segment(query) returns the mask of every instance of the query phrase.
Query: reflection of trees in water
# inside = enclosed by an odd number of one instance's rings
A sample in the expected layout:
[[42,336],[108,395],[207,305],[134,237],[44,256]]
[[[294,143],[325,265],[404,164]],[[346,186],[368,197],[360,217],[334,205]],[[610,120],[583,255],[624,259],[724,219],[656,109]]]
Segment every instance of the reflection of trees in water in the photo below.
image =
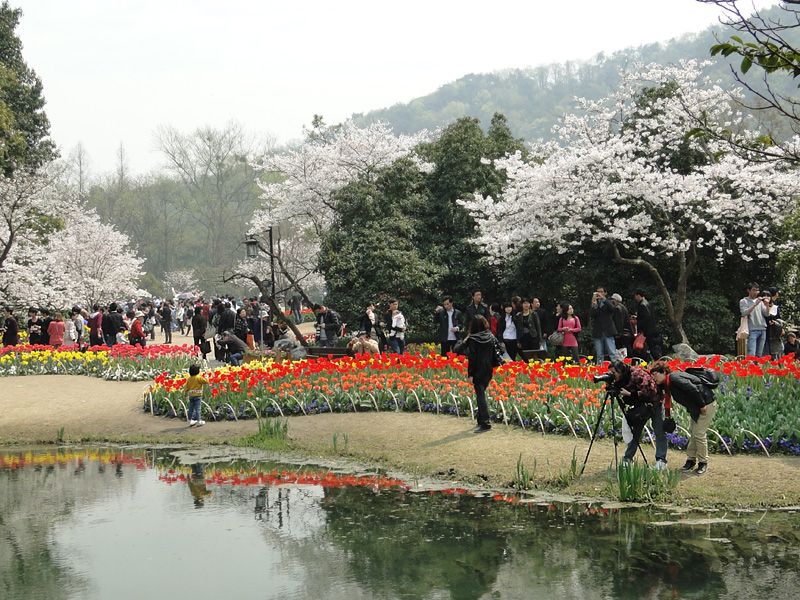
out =
[[326,501],[322,504],[326,513],[330,540],[347,550],[349,568],[354,579],[373,592],[375,597],[429,598],[437,591],[448,590],[452,599],[468,599],[479,598],[493,588],[500,566],[504,562],[506,535],[495,526],[496,516],[492,514],[497,507],[488,502],[439,494],[412,495],[396,490],[382,491],[379,499],[369,490],[354,488],[326,489]]
[[[87,578],[77,573],[58,553],[52,542],[54,526],[70,517],[75,511],[98,501],[105,501],[110,493],[122,493],[135,482],[131,477],[123,485],[119,479],[106,472],[106,464],[99,462],[93,463],[88,458],[9,470],[0,469],[0,588],[3,598],[65,598],[65,590],[85,589],[88,584]],[[124,471],[120,462],[114,472],[118,475]]]
[[755,518],[737,519],[733,522],[694,526],[685,525],[655,526],[650,523],[664,519],[665,514],[657,509],[627,510],[605,514],[590,514],[579,505],[562,505],[554,508],[533,506],[517,508],[516,523],[519,529],[507,538],[509,550],[513,555],[514,568],[503,572],[499,579],[504,590],[531,590],[561,598],[670,598],[674,597],[705,598],[750,598],[754,589],[759,589],[761,597],[789,597],[780,592],[798,583],[800,517],[777,514],[757,524]]
[[596,512],[580,505],[512,506],[468,497],[428,496],[383,492],[382,497],[393,496],[390,502],[371,502],[363,489],[327,490],[325,503],[331,539],[348,551],[351,575],[379,597],[429,597],[437,590],[449,590],[452,598],[477,598],[494,588],[507,597],[610,598],[665,598],[673,596],[699,598],[747,598],[756,588],[768,593],[763,597],[791,597],[785,593],[798,584],[800,557],[800,517],[775,514],[757,524],[754,519],[700,526],[654,526],[647,523],[664,519],[664,513],[654,509]]
[[[252,548],[301,586],[305,597],[361,599],[372,598],[481,598],[499,592],[501,597],[606,598],[750,598],[756,588],[763,598],[795,597],[800,581],[800,515],[784,513],[733,518],[736,522],[691,526],[659,526],[652,523],[667,520],[665,512],[654,509],[603,512],[583,505],[514,505],[466,496],[409,493],[399,489],[307,486],[209,485],[206,505],[225,518],[229,507],[252,515],[254,526],[262,529],[264,543]],[[72,461],[67,464],[0,472],[0,582],[3,598],[48,597],[65,597],[64,590],[86,589],[87,582],[66,565],[71,563],[52,545],[53,533],[78,510],[128,492],[136,482],[127,463]],[[281,470],[285,464],[219,463],[196,464],[186,472],[199,486],[218,469],[245,474]],[[185,483],[172,488],[182,493],[181,506],[191,497]]]

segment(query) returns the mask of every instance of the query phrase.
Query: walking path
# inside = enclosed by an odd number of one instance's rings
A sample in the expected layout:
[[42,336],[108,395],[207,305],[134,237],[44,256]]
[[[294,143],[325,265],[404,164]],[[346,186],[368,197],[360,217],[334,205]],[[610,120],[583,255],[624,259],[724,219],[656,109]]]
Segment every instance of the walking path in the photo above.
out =
[[[474,422],[466,418],[420,413],[370,413],[317,415],[289,418],[289,434],[292,451],[308,457],[343,457],[415,475],[432,475],[451,483],[487,484],[496,489],[506,487],[513,481],[518,460],[530,471],[541,486],[568,472],[573,455],[582,463],[588,449],[588,440],[523,431],[515,426],[497,426],[489,433],[473,435]],[[82,376],[46,375],[0,378],[0,445],[54,443],[61,428],[66,441],[153,443],[222,443],[257,431],[256,421],[212,422],[201,428],[188,428],[184,421],[152,416],[143,412],[142,396],[146,382],[113,382]],[[744,455],[712,455],[706,476],[683,475],[676,494],[683,502],[696,506],[759,507],[800,506],[800,457]],[[601,497],[606,483],[606,469],[614,460],[614,445],[607,441],[595,442],[583,477],[569,486],[568,493]],[[684,464],[683,453],[671,451],[668,457],[672,468]],[[647,444],[645,452],[649,459],[655,451]],[[337,451],[333,450],[333,435],[337,436]]]

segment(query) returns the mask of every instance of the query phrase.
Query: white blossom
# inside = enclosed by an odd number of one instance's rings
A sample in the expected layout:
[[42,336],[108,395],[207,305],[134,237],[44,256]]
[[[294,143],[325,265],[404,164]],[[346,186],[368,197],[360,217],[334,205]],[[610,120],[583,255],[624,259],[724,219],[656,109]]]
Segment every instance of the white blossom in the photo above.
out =
[[[800,189],[797,174],[779,164],[750,162],[731,153],[713,138],[689,135],[694,121],[689,115],[703,115],[707,123],[742,123],[742,119],[729,108],[729,93],[701,77],[700,65],[688,61],[677,67],[651,66],[626,74],[619,91],[600,101],[579,100],[582,115],[566,115],[556,129],[561,143],[532,146],[532,155],[542,160],[525,162],[519,153],[494,161],[495,168],[504,170],[509,178],[500,199],[478,196],[461,202],[480,223],[476,241],[494,258],[515,253],[530,241],[565,252],[568,247],[580,247],[588,241],[608,241],[636,256],[673,255],[694,246],[715,249],[719,259],[735,253],[746,260],[773,254],[779,247],[772,234]],[[702,154],[709,162],[683,174],[658,160],[682,148]],[[675,93],[658,99],[644,109],[632,101],[643,88],[671,84]]]

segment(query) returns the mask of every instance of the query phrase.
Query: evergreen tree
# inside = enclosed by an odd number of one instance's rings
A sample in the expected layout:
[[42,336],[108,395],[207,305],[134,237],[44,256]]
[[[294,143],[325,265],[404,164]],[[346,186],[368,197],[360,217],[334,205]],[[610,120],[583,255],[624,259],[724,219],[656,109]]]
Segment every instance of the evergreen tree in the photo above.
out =
[[44,111],[45,100],[42,93],[43,88],[40,80],[24,61],[22,54],[22,44],[15,31],[22,13],[20,9],[12,9],[7,0],[0,7],[0,168],[5,176],[10,177],[17,168],[24,167],[32,171],[58,156],[54,145],[49,138],[49,121]]

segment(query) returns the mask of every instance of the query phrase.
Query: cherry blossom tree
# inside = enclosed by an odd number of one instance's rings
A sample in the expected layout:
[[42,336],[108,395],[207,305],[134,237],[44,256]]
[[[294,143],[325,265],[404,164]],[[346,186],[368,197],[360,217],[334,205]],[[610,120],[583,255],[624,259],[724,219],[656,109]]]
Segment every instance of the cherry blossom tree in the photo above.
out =
[[188,269],[186,270],[175,270],[164,273],[164,283],[173,293],[175,295],[188,291],[197,285],[197,277],[193,269]]
[[47,242],[29,249],[22,261],[13,265],[10,272],[14,274],[14,280],[6,283],[6,294],[21,303],[62,308],[79,304],[88,308],[96,302],[106,302],[144,295],[137,282],[142,273],[143,258],[139,258],[130,245],[128,237],[113,226],[102,223],[94,211],[86,211],[77,205],[63,215],[65,227],[49,236]]
[[[319,277],[314,273],[321,235],[332,225],[336,204],[334,192],[361,177],[374,181],[380,170],[407,156],[411,156],[416,146],[428,137],[425,131],[412,135],[395,135],[388,124],[380,121],[362,129],[349,121],[340,126],[328,128],[322,133],[313,130],[301,145],[284,153],[267,154],[259,163],[253,165],[257,172],[272,178],[272,182],[261,181],[263,207],[255,212],[249,234],[261,239],[270,228],[275,232],[288,228],[292,236],[278,236],[278,242],[270,246],[264,242],[260,244],[261,249],[272,261],[279,273],[278,279],[297,289],[308,300],[302,285],[312,282],[318,285]],[[320,117],[315,117],[315,127],[319,130],[322,123]],[[421,168],[428,168],[422,161],[418,161]],[[246,268],[252,270],[252,264]]]
[[298,147],[285,153],[269,154],[253,167],[260,173],[278,173],[284,179],[276,183],[260,183],[264,205],[253,217],[251,233],[262,232],[284,220],[302,228],[311,227],[317,235],[326,230],[332,223],[335,206],[331,193],[358,179],[360,175],[377,177],[377,171],[394,163],[397,159],[410,155],[415,147],[428,136],[426,131],[413,135],[394,135],[390,126],[384,122],[377,122],[365,128],[359,128],[351,120],[335,130],[332,136],[312,136]]
[[18,168],[13,177],[0,176],[0,292],[10,300],[14,298],[11,288],[18,285],[19,278],[31,269],[34,264],[44,255],[43,250],[49,235],[64,226],[61,216],[70,206],[56,191],[59,172],[55,169],[43,169],[32,171]]
[[139,294],[137,283],[143,262],[130,247],[129,238],[110,225],[102,223],[96,213],[88,210],[73,197],[65,194],[58,184],[61,171],[52,164],[35,172],[17,170],[12,179],[0,176],[0,291],[8,302],[23,304],[37,304],[62,308],[78,303],[89,305],[97,301],[106,301]]
[[59,216],[69,205],[57,195],[55,184],[60,172],[53,170],[41,170],[32,172],[19,169],[14,177],[0,176],[0,274],[8,260],[12,260],[15,252],[21,247],[40,244],[47,233],[60,227]]
[[[597,102],[578,100],[581,115],[565,115],[557,129],[559,141],[533,145],[531,161],[524,161],[519,153],[493,162],[496,168],[505,170],[509,179],[500,198],[477,196],[463,202],[480,224],[476,241],[493,257],[511,256],[531,242],[563,253],[598,240],[607,244],[615,262],[641,268],[651,276],[664,301],[674,341],[688,343],[682,325],[688,279],[697,262],[698,251],[712,251],[720,262],[734,256],[746,261],[770,256],[780,248],[774,233],[793,204],[792,195],[800,191],[800,180],[787,164],[751,161],[739,153],[732,153],[718,136],[704,134],[694,126],[701,117],[707,129],[737,129],[746,133],[746,118],[730,109],[729,93],[703,78],[700,64],[688,62],[672,67],[653,65],[626,73],[619,91]],[[677,289],[669,289],[655,261],[656,256],[676,271]]]

